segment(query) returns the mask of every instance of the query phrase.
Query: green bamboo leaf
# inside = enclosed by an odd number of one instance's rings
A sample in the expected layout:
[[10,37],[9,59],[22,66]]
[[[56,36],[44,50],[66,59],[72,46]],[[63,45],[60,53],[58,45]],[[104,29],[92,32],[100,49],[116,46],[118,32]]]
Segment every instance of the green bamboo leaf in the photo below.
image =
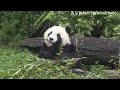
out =
[[37,20],[34,25],[38,27],[37,28],[38,30],[39,26],[41,26],[42,23],[46,20],[50,18],[50,16],[54,14],[54,11],[48,11],[50,12],[47,11],[45,12],[43,12],[43,13]]

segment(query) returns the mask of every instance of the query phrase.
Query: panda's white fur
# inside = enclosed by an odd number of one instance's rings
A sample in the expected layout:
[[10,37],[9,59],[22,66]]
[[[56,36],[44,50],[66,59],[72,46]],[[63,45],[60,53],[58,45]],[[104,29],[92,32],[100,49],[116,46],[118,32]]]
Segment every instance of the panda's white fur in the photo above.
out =
[[[60,34],[60,36],[62,40],[62,42],[61,46],[63,47],[67,44],[71,44],[69,35],[66,31],[64,27],[60,26],[54,26],[50,28],[44,33],[44,40],[48,47],[53,46],[51,45],[57,41],[57,34]],[[50,40],[51,37],[53,40]],[[52,32],[52,33],[51,34],[51,32]]]

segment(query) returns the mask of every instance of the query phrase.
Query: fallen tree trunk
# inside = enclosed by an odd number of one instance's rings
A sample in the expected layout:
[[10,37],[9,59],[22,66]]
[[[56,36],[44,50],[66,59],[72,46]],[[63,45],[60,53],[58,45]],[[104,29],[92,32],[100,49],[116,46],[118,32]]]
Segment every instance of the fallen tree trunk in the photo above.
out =
[[75,44],[76,44],[77,48],[79,53],[82,54],[82,55],[87,57],[87,58],[80,61],[84,64],[85,64],[89,65],[94,64],[97,62],[99,64],[111,66],[113,68],[119,67],[118,66],[119,62],[119,58],[118,56],[119,52],[120,42],[116,40],[109,39],[97,38],[91,37],[75,38],[75,37],[71,39],[71,42]]
[[[112,67],[113,68],[117,67],[115,66],[117,65],[113,65],[114,63],[118,65],[119,58],[118,56],[119,52],[120,42],[116,40],[106,39],[101,38],[87,37],[78,38],[76,37],[72,37],[71,39],[71,43],[75,45],[73,46],[76,46],[76,50],[79,54],[81,57],[81,55],[86,57],[88,57],[79,61],[82,62],[82,63],[87,65],[96,64],[97,61],[100,64],[104,65],[108,65]],[[20,46],[27,48],[31,51],[37,53],[38,53],[44,42],[43,39],[43,37],[38,37],[34,38],[30,38],[26,39],[22,42]],[[71,55],[68,55],[68,59],[69,57]],[[77,58],[76,56],[72,56],[75,58],[75,57]],[[75,54],[70,54],[73,55]]]
[[34,38],[28,38],[22,41],[20,45],[20,47],[27,48],[29,48],[27,49],[33,52],[38,54],[40,49],[42,46],[44,42],[43,37],[36,37]]

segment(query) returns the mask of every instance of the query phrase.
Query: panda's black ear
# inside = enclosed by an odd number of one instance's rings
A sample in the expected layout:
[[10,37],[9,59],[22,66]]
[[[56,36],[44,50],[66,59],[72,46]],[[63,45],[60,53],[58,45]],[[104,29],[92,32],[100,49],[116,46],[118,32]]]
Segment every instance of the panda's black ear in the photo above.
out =
[[68,34],[71,35],[71,27],[67,26],[66,27],[65,29]]

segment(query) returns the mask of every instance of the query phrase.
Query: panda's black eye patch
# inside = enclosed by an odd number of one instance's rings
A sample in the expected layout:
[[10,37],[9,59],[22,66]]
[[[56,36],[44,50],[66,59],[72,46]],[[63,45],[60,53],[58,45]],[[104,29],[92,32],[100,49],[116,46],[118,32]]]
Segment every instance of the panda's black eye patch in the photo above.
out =
[[48,35],[48,37],[51,33],[52,35],[52,30]]

